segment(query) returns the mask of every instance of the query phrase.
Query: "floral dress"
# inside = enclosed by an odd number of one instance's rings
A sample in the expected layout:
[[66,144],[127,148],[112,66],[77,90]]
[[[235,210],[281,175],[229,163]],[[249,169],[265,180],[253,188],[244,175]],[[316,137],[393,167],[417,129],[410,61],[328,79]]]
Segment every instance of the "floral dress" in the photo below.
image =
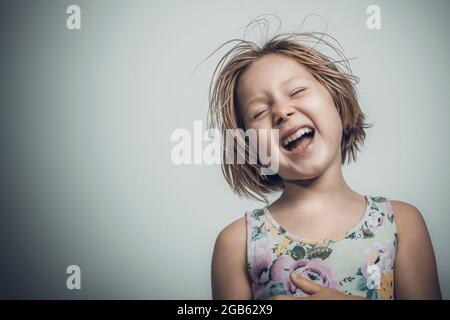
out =
[[276,222],[266,207],[245,213],[247,232],[247,264],[250,277],[253,299],[267,299],[276,295],[306,296],[307,294],[294,286],[289,277],[290,272],[295,272],[323,286],[335,289],[347,294],[361,296],[371,299],[394,299],[394,263],[397,247],[397,233],[391,204],[389,199],[382,197],[373,197],[365,195],[366,205],[364,215],[357,225],[338,238],[318,242],[305,239],[290,233]]

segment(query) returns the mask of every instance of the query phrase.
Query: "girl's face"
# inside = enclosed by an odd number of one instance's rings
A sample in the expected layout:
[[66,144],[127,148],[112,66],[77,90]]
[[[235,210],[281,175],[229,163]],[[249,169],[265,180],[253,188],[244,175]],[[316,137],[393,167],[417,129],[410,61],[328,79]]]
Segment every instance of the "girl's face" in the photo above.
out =
[[[268,143],[269,156],[278,156],[279,162],[278,174],[285,180],[303,180],[317,177],[333,164],[341,164],[341,149],[342,127],[341,120],[331,96],[325,87],[321,85],[305,67],[293,59],[283,55],[273,54],[267,54],[252,64],[239,80],[237,91],[241,115],[246,129],[253,128],[257,130],[266,129],[273,133],[273,129],[279,129],[279,139],[274,139],[274,135],[269,134]],[[285,143],[296,138],[304,130],[298,131],[301,127],[312,128],[312,132],[285,147]]]

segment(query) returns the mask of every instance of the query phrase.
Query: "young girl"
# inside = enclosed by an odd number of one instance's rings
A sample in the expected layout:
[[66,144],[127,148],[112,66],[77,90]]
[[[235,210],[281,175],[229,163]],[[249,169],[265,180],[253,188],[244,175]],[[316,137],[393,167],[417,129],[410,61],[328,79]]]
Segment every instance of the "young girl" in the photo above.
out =
[[[334,47],[314,33],[306,34],[291,33],[275,36],[261,47],[251,42],[243,40],[222,58],[212,77],[217,75],[210,88],[210,119],[212,127],[219,127],[225,139],[225,129],[279,130],[279,140],[270,135],[268,141],[270,156],[277,155],[279,160],[278,171],[271,175],[263,174],[261,162],[240,164],[224,163],[222,168],[226,180],[237,194],[265,200],[266,206],[249,212],[223,229],[217,237],[212,260],[212,299],[441,299],[432,244],[421,214],[413,205],[381,196],[362,195],[351,189],[344,179],[341,165],[356,159],[356,154],[365,139],[365,129],[369,127],[359,106],[350,69],[342,69],[342,62],[347,67],[347,60],[335,61],[298,40],[299,36],[308,36],[314,40]],[[266,195],[281,190],[281,196],[268,206]],[[237,139],[234,143],[249,151],[248,142]],[[224,160],[229,151],[224,147]]]

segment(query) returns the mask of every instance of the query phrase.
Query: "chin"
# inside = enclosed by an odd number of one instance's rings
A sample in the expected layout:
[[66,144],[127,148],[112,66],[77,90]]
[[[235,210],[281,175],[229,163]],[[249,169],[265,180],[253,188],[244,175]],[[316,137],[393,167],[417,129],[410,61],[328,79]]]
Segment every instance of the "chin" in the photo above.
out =
[[282,178],[284,180],[308,180],[316,178],[320,176],[324,171],[323,169],[319,168],[312,168],[296,167],[292,167],[292,166],[288,168],[280,168],[280,172],[279,174]]
[[315,155],[315,157],[310,159],[304,159],[297,161],[292,161],[296,159],[284,159],[280,162],[279,175],[285,180],[308,180],[316,178],[323,174],[330,166],[333,162],[334,157],[330,155],[325,154],[321,153]]

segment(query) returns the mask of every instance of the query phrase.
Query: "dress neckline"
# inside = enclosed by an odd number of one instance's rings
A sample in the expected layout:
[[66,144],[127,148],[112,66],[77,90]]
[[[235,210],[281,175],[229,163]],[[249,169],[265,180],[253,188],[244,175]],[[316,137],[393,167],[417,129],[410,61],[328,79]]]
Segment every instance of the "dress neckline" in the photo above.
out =
[[263,208],[264,214],[271,224],[282,234],[295,241],[303,243],[316,244],[327,244],[337,242],[346,238],[350,234],[359,229],[364,223],[370,210],[370,206],[371,198],[369,195],[364,195],[365,201],[366,201],[366,205],[362,216],[356,224],[351,229],[340,235],[329,239],[319,240],[315,240],[301,237],[300,235],[296,235],[290,232],[276,221],[270,212],[267,205]]

